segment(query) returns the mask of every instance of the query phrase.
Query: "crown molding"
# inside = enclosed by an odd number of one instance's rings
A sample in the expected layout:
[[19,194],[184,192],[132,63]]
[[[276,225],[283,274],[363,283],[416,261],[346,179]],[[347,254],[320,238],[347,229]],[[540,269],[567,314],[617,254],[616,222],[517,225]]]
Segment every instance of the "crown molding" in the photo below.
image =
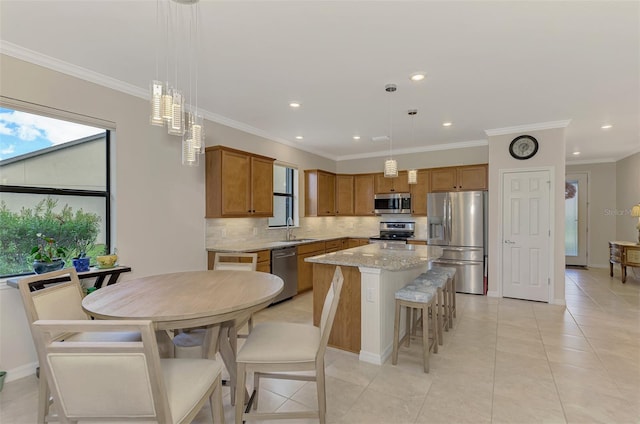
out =
[[543,130],[562,128],[566,128],[570,124],[571,120],[570,119],[566,120],[552,121],[546,122],[522,125],[518,126],[508,127],[493,129],[489,129],[485,130],[486,136],[495,136],[518,133]]
[[[475,141],[470,141],[448,144],[441,144],[416,148],[398,149],[393,151],[393,155],[398,155],[429,152],[433,151],[450,150],[463,148],[483,146],[488,146],[488,140],[473,140]],[[388,156],[389,152],[387,150],[381,151],[363,154],[346,155],[337,157],[336,161],[352,160],[383,157]]]

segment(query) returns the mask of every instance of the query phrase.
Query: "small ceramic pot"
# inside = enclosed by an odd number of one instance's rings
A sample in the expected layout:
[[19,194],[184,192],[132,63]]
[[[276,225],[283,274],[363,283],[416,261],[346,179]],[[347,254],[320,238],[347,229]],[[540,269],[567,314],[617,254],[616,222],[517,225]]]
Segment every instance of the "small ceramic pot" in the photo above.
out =
[[63,259],[59,258],[55,258],[51,262],[35,261],[33,263],[33,269],[36,274],[40,274],[58,270],[64,268],[65,263]]
[[85,257],[81,258],[76,258],[72,260],[73,265],[77,272],[85,272],[89,271],[90,262],[90,258],[88,257]]

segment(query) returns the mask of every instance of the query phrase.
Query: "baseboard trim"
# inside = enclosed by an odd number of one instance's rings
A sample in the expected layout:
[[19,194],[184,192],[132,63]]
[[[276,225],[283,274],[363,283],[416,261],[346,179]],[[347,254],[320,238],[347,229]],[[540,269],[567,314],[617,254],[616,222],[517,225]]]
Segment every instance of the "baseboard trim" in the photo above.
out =
[[8,370],[7,369],[7,374],[5,382],[10,382],[16,380],[35,374],[36,370],[38,366],[38,362],[33,362]]

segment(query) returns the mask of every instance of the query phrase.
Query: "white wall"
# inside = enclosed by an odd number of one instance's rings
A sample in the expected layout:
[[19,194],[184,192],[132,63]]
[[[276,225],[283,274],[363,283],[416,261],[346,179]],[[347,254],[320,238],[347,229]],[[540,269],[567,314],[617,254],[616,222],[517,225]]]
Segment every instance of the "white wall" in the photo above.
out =
[[640,203],[640,151],[621,160],[616,163],[616,200],[617,210],[622,212],[616,216],[616,240],[622,240],[640,242],[638,239],[638,230],[635,228],[638,223],[638,218],[634,218],[630,216],[630,212],[633,205]]
[[500,188],[500,170],[551,168],[552,173],[551,202],[552,237],[550,254],[553,265],[550,271],[554,290],[549,299],[550,303],[564,304],[565,300],[564,269],[565,265],[564,248],[565,243],[564,226],[565,213],[564,209],[565,163],[565,149],[564,128],[543,130],[525,132],[536,138],[539,143],[538,154],[529,160],[517,160],[511,157],[508,151],[509,144],[514,137],[524,134],[522,132],[505,135],[489,136],[489,190],[492,194],[489,201],[489,229],[488,252],[489,258],[488,275],[488,290],[490,295],[501,297],[502,290],[500,286],[500,257],[502,250],[501,228],[502,206]]
[[609,254],[608,241],[615,238],[616,228],[616,218],[615,214],[616,206],[616,162],[605,163],[574,165],[567,164],[565,173],[587,172],[589,177],[588,184],[589,189],[588,194],[588,220],[587,224],[588,232],[588,267],[608,267],[609,261]]

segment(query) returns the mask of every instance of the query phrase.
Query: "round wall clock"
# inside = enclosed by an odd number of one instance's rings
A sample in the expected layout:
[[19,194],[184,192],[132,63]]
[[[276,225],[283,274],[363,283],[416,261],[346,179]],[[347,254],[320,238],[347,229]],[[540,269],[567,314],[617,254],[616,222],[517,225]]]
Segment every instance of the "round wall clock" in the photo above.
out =
[[537,140],[533,137],[528,135],[522,135],[513,139],[510,144],[509,148],[509,152],[514,159],[525,160],[531,158],[537,153],[538,149],[538,144]]

